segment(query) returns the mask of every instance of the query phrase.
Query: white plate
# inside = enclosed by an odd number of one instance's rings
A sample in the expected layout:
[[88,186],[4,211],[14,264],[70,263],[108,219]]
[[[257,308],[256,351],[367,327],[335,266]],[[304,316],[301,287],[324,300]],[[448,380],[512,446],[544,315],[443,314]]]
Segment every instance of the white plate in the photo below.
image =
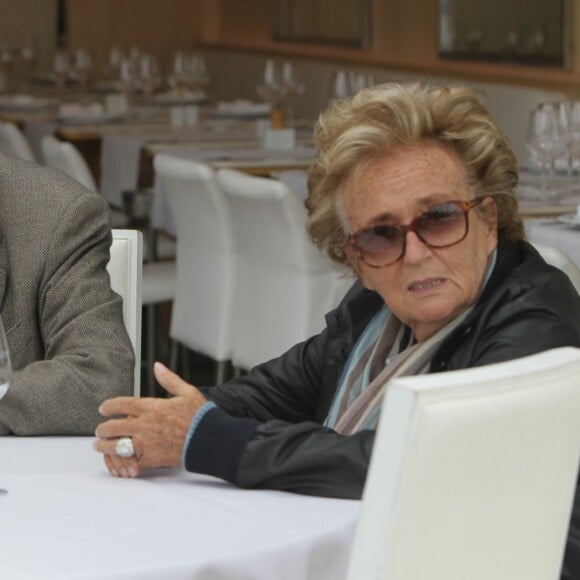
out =
[[565,214],[567,215],[562,215],[557,218],[557,222],[567,225],[576,229],[580,229],[580,215],[576,214]]

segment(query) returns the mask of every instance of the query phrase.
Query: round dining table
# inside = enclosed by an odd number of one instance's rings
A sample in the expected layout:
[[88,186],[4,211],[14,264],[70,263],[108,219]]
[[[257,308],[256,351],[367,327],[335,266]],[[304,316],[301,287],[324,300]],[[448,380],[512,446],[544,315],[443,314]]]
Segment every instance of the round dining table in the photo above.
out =
[[9,437],[0,437],[0,487],[8,491],[0,495],[0,578],[7,580],[55,579],[150,580],[166,579],[211,580],[338,580],[344,578],[360,505],[358,501],[320,498],[267,490],[244,490],[219,480],[174,469],[153,470],[136,479],[114,478],[108,474],[101,456],[91,449],[92,437]]

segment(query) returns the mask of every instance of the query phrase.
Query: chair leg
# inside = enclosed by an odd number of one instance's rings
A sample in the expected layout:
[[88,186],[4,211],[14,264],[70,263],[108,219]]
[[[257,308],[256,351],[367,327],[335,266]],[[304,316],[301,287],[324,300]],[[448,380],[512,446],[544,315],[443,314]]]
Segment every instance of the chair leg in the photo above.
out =
[[228,360],[217,361],[216,372],[216,385],[219,385],[225,382],[228,365]]
[[153,396],[155,388],[155,382],[153,374],[153,365],[155,358],[155,342],[156,338],[155,334],[156,330],[156,326],[155,321],[156,313],[154,304],[150,304],[146,306],[147,341],[146,350],[146,372],[144,373],[146,378],[146,390],[148,395]]
[[179,348],[179,344],[175,339],[171,339],[170,351],[169,362],[169,366],[172,371],[179,374],[178,364],[179,352],[178,353]]

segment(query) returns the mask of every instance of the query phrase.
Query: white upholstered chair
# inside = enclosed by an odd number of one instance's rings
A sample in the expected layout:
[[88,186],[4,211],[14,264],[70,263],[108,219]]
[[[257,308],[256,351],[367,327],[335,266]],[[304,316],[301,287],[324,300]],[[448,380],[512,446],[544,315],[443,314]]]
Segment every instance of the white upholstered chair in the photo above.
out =
[[[43,155],[46,164],[62,171],[75,179],[92,192],[99,192],[93,175],[87,163],[76,147],[70,142],[57,140],[54,136],[49,135],[42,138],[41,142]],[[122,212],[111,208],[111,214],[112,224],[114,228],[120,228],[128,225],[128,217]]]
[[9,122],[0,122],[0,151],[7,155],[27,161],[35,161],[35,156],[29,143],[22,131],[14,124]]
[[78,181],[90,191],[97,192],[98,190],[95,180],[89,167],[85,160],[75,146],[69,142],[65,141],[61,141],[52,136],[46,136],[42,138],[42,148],[44,159],[48,165],[64,172]]
[[546,262],[559,268],[567,274],[578,293],[580,293],[580,270],[573,260],[566,254],[560,250],[552,247],[545,246],[538,244],[533,244],[534,246],[542,256]]
[[452,372],[397,378],[391,382],[382,408],[347,576],[348,580],[520,580],[558,580],[576,485],[580,452],[580,349],[566,347],[503,363]]
[[134,390],[135,397],[140,395],[141,351],[141,322],[142,310],[141,299],[142,267],[142,234],[136,230],[129,230],[113,229],[112,234],[113,239],[110,251],[110,259],[107,265],[107,269],[110,277],[112,289],[121,296],[123,303],[123,319],[135,353]]
[[300,199],[281,181],[251,176],[234,170],[222,170],[217,173],[218,183],[226,194],[232,220],[237,259],[232,360],[236,367],[248,368],[281,354],[290,347],[324,328],[324,315],[335,306],[339,296],[346,289],[343,277],[343,270],[334,265],[313,245],[306,232],[306,211]]
[[187,348],[218,361],[216,383],[224,380],[227,364],[231,356],[232,297],[234,290],[234,266],[233,245],[229,212],[222,192],[217,184],[213,170],[207,166],[196,162],[159,154],[154,159],[154,169],[159,186],[167,197],[175,223],[177,242],[177,284],[172,314],[170,334],[173,339]]

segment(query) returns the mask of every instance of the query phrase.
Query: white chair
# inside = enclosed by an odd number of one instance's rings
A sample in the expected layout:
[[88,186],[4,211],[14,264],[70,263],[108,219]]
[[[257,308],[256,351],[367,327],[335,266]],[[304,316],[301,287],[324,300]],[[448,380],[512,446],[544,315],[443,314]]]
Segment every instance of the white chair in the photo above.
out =
[[177,242],[177,285],[172,314],[170,334],[174,340],[192,350],[212,358],[218,363],[216,380],[219,384],[224,380],[227,363],[231,356],[232,297],[234,290],[234,259],[230,217],[224,196],[216,182],[214,172],[207,165],[160,154],[154,158],[154,168],[159,187],[167,197],[175,223]]
[[7,155],[27,161],[35,161],[35,156],[29,143],[22,131],[14,124],[9,122],[0,122],[0,151]]
[[512,361],[459,371],[393,379],[382,407],[348,571],[348,580],[516,580],[558,580],[576,486],[580,450],[580,348],[560,348]]
[[92,173],[85,160],[75,146],[69,142],[65,141],[61,141],[52,136],[46,136],[42,138],[42,148],[44,159],[48,165],[64,172],[78,181],[90,191],[97,192],[98,189]]
[[141,317],[142,313],[141,296],[142,274],[142,234],[136,230],[127,230],[113,229],[112,233],[113,239],[110,251],[110,259],[107,265],[112,289],[123,298],[123,319],[135,353],[134,388],[134,396],[140,396],[141,352]]
[[237,260],[232,362],[236,367],[247,368],[279,355],[293,345],[324,328],[324,315],[335,306],[340,293],[344,294],[343,270],[331,263],[310,240],[305,229],[306,211],[302,203],[282,181],[251,176],[234,170],[222,170],[217,173],[218,182],[226,195],[232,219]]
[[546,262],[561,269],[569,277],[577,292],[580,293],[580,270],[576,264],[569,258],[569,256],[560,250],[555,248],[541,245],[533,243],[533,245],[542,256]]
[[[46,164],[62,171],[75,179],[92,192],[99,192],[95,180],[87,163],[76,147],[70,142],[57,140],[54,136],[49,135],[42,138],[41,142],[43,155]],[[112,227],[116,228],[125,227],[128,223],[128,218],[123,212],[111,208]]]

